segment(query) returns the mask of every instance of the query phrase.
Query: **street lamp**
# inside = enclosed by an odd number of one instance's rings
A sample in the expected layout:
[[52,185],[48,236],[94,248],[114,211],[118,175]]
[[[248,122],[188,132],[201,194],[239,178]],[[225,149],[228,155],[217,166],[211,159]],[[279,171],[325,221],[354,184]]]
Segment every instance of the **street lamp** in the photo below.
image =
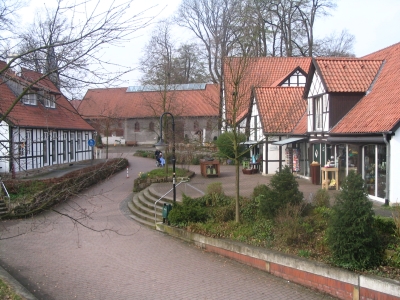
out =
[[169,114],[172,118],[172,123],[173,143],[172,154],[173,174],[173,202],[175,205],[176,199],[176,171],[175,167],[176,163],[175,154],[175,126],[174,117],[171,113],[167,112],[164,112],[160,117],[160,137],[159,141],[155,145],[156,149],[161,150],[159,151],[164,151],[166,144],[163,139],[162,136],[162,119],[165,114]]

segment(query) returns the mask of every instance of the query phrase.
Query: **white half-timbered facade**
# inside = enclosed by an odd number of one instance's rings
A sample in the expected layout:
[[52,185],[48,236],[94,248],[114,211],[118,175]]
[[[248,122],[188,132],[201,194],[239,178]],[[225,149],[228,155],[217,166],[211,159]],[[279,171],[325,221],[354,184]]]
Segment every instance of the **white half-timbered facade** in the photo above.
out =
[[[10,68],[0,79],[0,115],[3,119],[0,124],[0,173],[13,175],[52,166],[92,159],[92,150],[88,145],[88,140],[93,138],[94,129],[79,116],[77,112],[69,102],[53,84],[47,79],[37,80],[43,75],[23,68],[17,74]],[[19,101],[17,99],[26,88],[27,92]],[[0,62],[2,68],[6,67],[5,62]],[[8,112],[14,103],[17,104]]]

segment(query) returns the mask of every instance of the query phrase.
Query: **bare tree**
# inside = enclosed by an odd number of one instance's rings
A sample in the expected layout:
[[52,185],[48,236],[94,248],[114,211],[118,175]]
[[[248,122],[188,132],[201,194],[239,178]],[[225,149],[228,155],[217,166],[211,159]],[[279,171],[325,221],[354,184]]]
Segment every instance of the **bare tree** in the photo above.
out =
[[224,60],[225,76],[225,89],[224,121],[227,125],[228,130],[225,134],[225,137],[232,150],[228,158],[233,160],[235,165],[235,172],[236,206],[235,221],[239,222],[240,218],[239,211],[240,187],[240,174],[239,169],[241,160],[250,151],[242,146],[242,143],[246,141],[244,126],[240,125],[244,122],[249,109],[251,91],[253,87],[258,85],[257,79],[252,76],[253,69],[256,63],[256,59],[248,56],[238,57],[227,58]]
[[[0,32],[13,32],[15,23],[16,15],[17,11],[24,6],[24,4],[23,0],[0,0]],[[4,40],[5,38],[3,35],[0,37],[0,41]]]
[[336,5],[333,0],[308,0],[303,3],[300,1],[296,6],[301,18],[301,23],[302,27],[301,31],[306,38],[306,43],[301,44],[301,41],[294,41],[295,44],[302,56],[313,56],[314,40],[314,28],[315,22],[317,17],[323,17],[329,15],[329,10],[335,9]]
[[222,116],[223,96],[223,83],[224,71],[222,62],[224,58],[230,56],[234,47],[235,32],[241,23],[240,13],[242,5],[242,1],[234,0],[183,0],[179,9],[176,20],[179,25],[188,29],[200,40],[204,47],[206,53],[208,69],[213,83],[220,83],[220,92],[219,115]]
[[[56,86],[60,87],[63,92],[74,98],[79,95],[82,89],[94,84],[109,86],[118,83],[120,76],[132,70],[120,65],[121,71],[110,73],[106,68],[115,64],[102,59],[103,51],[110,46],[120,46],[138,30],[143,28],[152,20],[144,18],[144,12],[131,14],[133,0],[120,4],[113,2],[104,10],[100,8],[99,1],[86,1],[71,5],[63,0],[58,0],[55,9],[46,9],[37,15],[34,24],[16,38],[16,46],[2,51],[3,55],[16,54],[12,60],[8,63],[7,68],[12,67],[17,63],[39,72],[50,78]],[[2,69],[1,74],[6,70]],[[93,7],[90,11],[88,7]]]
[[202,53],[197,45],[193,43],[189,43],[176,46],[177,42],[171,36],[172,24],[169,20],[164,20],[158,24],[144,50],[144,54],[140,62],[140,69],[143,75],[140,81],[144,85],[184,84],[206,82],[211,81],[206,71]]
[[329,36],[317,41],[315,47],[315,56],[323,56],[344,57],[354,57],[355,55],[353,51],[353,46],[355,38],[353,34],[352,36],[347,30],[342,30],[338,35],[334,33]]

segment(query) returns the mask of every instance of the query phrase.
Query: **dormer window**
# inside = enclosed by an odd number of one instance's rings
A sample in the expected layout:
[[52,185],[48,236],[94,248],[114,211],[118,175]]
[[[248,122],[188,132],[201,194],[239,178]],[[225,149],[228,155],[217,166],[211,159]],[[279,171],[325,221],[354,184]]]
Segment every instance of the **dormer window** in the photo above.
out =
[[30,94],[25,94],[22,98],[22,102],[27,105],[37,105],[37,94],[33,93],[28,93]]
[[306,83],[306,77],[303,73],[298,70],[297,70],[280,85],[283,87],[304,87]]
[[44,100],[44,106],[48,108],[54,108],[56,107],[55,102],[55,95],[48,95]]

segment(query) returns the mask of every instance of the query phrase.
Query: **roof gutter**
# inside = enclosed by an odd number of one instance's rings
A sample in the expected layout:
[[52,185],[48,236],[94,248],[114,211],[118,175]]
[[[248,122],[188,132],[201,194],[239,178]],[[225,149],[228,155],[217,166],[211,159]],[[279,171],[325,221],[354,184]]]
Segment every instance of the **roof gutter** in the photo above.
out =
[[385,201],[385,205],[389,205],[390,189],[390,148],[390,144],[387,139],[387,133],[383,133],[383,138],[386,145],[386,184]]
[[375,136],[328,136],[327,140],[328,142],[337,143],[384,143],[385,141],[385,137]]

